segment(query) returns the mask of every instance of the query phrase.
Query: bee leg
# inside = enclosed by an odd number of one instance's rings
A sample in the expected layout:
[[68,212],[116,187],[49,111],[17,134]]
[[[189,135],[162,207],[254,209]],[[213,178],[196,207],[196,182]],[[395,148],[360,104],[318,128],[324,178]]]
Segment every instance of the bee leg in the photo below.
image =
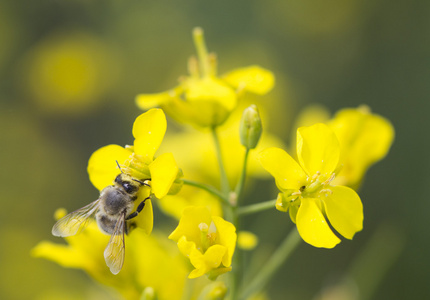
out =
[[135,212],[132,213],[128,216],[127,216],[125,220],[129,220],[137,216],[143,209],[145,205],[146,200],[150,199],[150,197],[148,197],[143,200],[142,201],[138,206]]

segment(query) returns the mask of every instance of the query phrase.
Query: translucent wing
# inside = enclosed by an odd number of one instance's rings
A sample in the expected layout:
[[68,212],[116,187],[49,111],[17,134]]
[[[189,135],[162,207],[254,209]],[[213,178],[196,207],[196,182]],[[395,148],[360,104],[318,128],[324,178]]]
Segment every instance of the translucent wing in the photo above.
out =
[[112,234],[108,244],[104,252],[105,261],[111,272],[115,275],[119,273],[124,263],[125,253],[125,241],[124,237],[125,231],[125,211],[118,220],[115,226],[114,231]]
[[94,216],[98,209],[100,203],[99,199],[75,211],[68,214],[56,222],[52,229],[52,233],[54,236],[65,237],[71,236],[76,234],[81,231],[87,226],[89,222],[91,217]]

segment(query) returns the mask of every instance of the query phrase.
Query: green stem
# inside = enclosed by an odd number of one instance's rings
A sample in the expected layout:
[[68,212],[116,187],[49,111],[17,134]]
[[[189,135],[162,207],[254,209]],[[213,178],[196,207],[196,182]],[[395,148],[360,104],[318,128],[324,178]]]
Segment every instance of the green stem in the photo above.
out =
[[298,246],[301,239],[298,231],[294,228],[289,234],[278,248],[273,254],[268,261],[259,271],[251,281],[245,288],[240,295],[240,299],[248,299],[252,295],[262,290],[267,283],[274,274],[282,267],[284,263],[296,247]]
[[245,151],[243,166],[241,174],[238,182],[235,189],[237,205],[239,202],[246,178],[247,164],[250,149],[248,148],[246,148],[246,153]]
[[247,206],[239,207],[238,212],[238,214],[242,216],[245,215],[251,214],[269,209],[274,208],[275,208],[277,200],[275,199],[273,200],[271,200],[254,204],[249,205]]
[[229,197],[230,189],[228,178],[225,169],[222,157],[221,149],[219,139],[216,131],[216,127],[212,127],[212,130],[211,130],[213,137],[215,145],[218,161],[220,173],[221,187],[221,191],[224,196],[224,197],[228,198]]
[[186,179],[183,179],[183,183],[186,185],[193,186],[201,189],[204,190],[217,197],[221,200],[226,204],[229,204],[228,199],[215,188],[212,186],[207,184],[201,183]]
[[[233,264],[234,268],[232,271],[232,278],[230,294],[231,294],[230,299],[235,300],[238,298],[238,292],[242,277],[243,273],[242,252],[237,246],[233,259]],[[234,199],[236,200],[232,207],[233,223],[238,230],[240,227],[240,223],[238,211],[238,205],[244,185],[246,177],[247,164],[249,152],[250,149],[246,148],[246,152],[245,152],[242,171],[239,179],[235,189],[236,198]]]

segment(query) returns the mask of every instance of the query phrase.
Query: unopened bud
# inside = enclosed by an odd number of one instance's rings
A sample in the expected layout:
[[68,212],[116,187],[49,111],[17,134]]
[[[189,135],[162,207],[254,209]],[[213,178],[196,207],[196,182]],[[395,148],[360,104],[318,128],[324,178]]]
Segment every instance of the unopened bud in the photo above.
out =
[[206,286],[202,291],[200,295],[199,299],[210,300],[224,300],[227,293],[227,288],[223,282],[216,282]]
[[146,287],[143,291],[140,300],[156,300],[158,299],[153,288],[151,287]]
[[262,131],[262,127],[261,120],[259,115],[258,110],[256,105],[252,105],[244,110],[241,121],[240,126],[240,134],[241,144],[248,149],[254,149],[257,145],[261,135]]

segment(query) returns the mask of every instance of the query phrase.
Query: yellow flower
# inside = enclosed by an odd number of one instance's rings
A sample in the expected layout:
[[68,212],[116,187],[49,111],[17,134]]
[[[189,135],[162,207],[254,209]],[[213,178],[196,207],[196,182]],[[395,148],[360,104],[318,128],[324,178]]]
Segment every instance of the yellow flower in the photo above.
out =
[[205,207],[192,206],[184,209],[182,217],[177,228],[170,234],[169,238],[177,242],[178,247],[182,254],[188,257],[195,269],[189,274],[189,278],[195,278],[207,274],[212,280],[219,275],[231,270],[231,264],[232,258],[235,248],[237,236],[234,225],[217,216],[211,216],[209,210]]
[[189,206],[204,206],[208,208],[211,215],[221,216],[223,215],[222,210],[220,199],[207,191],[190,186],[184,185],[181,189],[179,193],[174,195],[167,195],[158,201],[156,201],[162,211],[178,220],[181,218],[184,209]]
[[[147,287],[152,287],[160,300],[180,299],[184,288],[186,275],[188,271],[186,266],[174,247],[165,242],[165,237],[158,233],[149,236],[142,230],[136,229],[126,236],[126,256],[123,268],[119,274],[113,275],[104,261],[103,252],[110,237],[100,232],[95,221],[91,222],[81,234],[65,238],[67,244],[58,244],[47,241],[40,242],[32,251],[32,256],[41,257],[53,261],[64,267],[81,269],[88,273],[92,278],[104,285],[115,288],[125,299],[140,299],[143,290]],[[58,218],[64,216],[65,211],[57,215]]]
[[278,196],[276,208],[281,211],[288,211],[293,222],[297,224],[297,228],[304,241],[316,247],[332,248],[341,241],[328,226],[327,219],[335,230],[347,239],[352,239],[355,233],[362,229],[363,217],[363,208],[360,198],[353,189],[343,186],[336,186],[332,184],[338,164],[340,155],[340,146],[335,134],[327,125],[320,123],[309,127],[300,127],[297,132],[297,153],[299,164],[283,150],[278,148],[268,148],[260,153],[259,159],[264,168],[275,178],[277,185],[281,192]]
[[243,250],[248,250],[246,251],[252,250],[257,246],[258,242],[258,238],[254,233],[247,231],[240,231],[238,234],[238,247]]
[[[335,133],[339,141],[341,149],[341,154],[339,163],[341,168],[335,178],[334,183],[351,187],[357,189],[360,185],[368,169],[375,163],[384,158],[387,154],[393,142],[395,133],[392,125],[389,120],[379,115],[371,113],[370,108],[364,105],[357,108],[348,108],[340,110],[330,120],[330,114],[326,108],[318,105],[312,105],[304,109],[297,118],[295,127],[306,126],[320,122],[326,123]],[[291,145],[296,144],[293,140]]]
[[55,114],[78,114],[92,109],[97,106],[111,88],[115,82],[118,71],[118,61],[110,50],[109,45],[94,36],[84,32],[69,32],[65,31],[54,34],[44,39],[29,51],[24,61],[22,73],[24,80],[23,87],[27,89],[30,99],[33,99],[42,111]]
[[337,112],[334,118],[327,123],[335,133],[340,143],[341,151],[340,161],[342,168],[335,181],[338,184],[347,185],[356,188],[359,186],[368,168],[373,164],[385,157],[389,150],[394,139],[394,129],[391,123],[386,119],[378,115],[371,113],[369,107],[362,106],[357,109],[344,109]]
[[[151,189],[152,193],[159,199],[170,193],[176,193],[180,188],[182,183],[177,180],[182,174],[175,161],[171,153],[165,153],[159,156],[154,159],[154,156],[160,145],[164,137],[167,125],[165,115],[161,109],[152,109],[147,112],[140,115],[135,121],[133,126],[134,146],[127,146],[124,148],[117,145],[109,145],[101,148],[94,152],[90,158],[87,169],[89,174],[90,180],[97,189],[101,190],[105,187],[111,184],[119,172],[124,172],[140,180],[150,179]],[[141,227],[149,234],[152,229],[152,209],[147,209],[146,205],[151,204],[150,201],[147,201],[144,210],[135,218],[137,226]],[[117,163],[121,165],[121,170],[118,169]],[[138,199],[137,204],[141,202]]]
[[141,94],[136,97],[136,103],[138,107],[144,110],[157,106],[159,106],[165,110],[167,114],[179,122],[192,124],[201,127],[211,127],[221,125],[235,108],[237,104],[239,93],[243,91],[247,91],[258,94],[264,94],[270,91],[274,84],[274,77],[271,72],[258,66],[252,66],[234,70],[220,77],[217,77],[217,61],[215,55],[208,53],[204,41],[202,28],[195,28],[193,32],[194,40],[198,55],[198,60],[193,57],[189,60],[188,69],[189,67],[190,76],[181,79],[180,85],[171,90],[155,94]]

